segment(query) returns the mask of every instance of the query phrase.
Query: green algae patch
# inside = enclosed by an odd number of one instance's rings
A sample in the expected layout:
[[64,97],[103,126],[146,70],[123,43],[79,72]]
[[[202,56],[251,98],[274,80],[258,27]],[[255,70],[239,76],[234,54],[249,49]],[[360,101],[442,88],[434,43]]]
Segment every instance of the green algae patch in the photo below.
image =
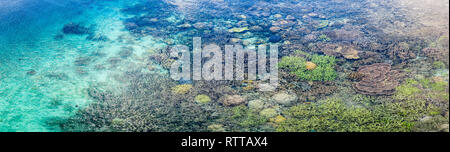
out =
[[402,117],[398,115],[392,114],[392,112],[384,110],[382,106],[372,108],[367,108],[359,106],[352,106],[346,105],[342,99],[334,98],[330,98],[311,104],[303,104],[292,107],[287,111],[285,112],[287,115],[287,119],[279,124],[276,131],[283,132],[371,132],[390,131],[394,132],[405,131],[410,131],[413,125],[410,121],[404,121]]

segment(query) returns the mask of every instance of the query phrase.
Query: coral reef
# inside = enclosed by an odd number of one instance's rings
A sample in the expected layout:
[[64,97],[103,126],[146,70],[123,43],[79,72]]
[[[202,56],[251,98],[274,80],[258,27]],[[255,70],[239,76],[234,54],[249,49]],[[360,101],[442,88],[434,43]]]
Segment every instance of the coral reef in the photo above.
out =
[[334,56],[338,57],[342,56],[346,59],[359,59],[358,52],[360,52],[353,47],[351,45],[339,44],[321,43],[319,43],[315,45],[313,49],[318,50],[329,56]]
[[[448,75],[441,74],[448,70],[448,37],[443,36],[434,44],[426,44],[428,40],[420,38],[387,35],[383,30],[392,28],[385,24],[378,28],[372,20],[367,18],[367,12],[380,11],[374,1],[369,8],[364,4],[341,1],[259,1],[200,1],[196,2],[147,0],[122,9],[124,29],[131,34],[130,38],[117,37],[119,51],[109,54],[105,60],[81,54],[75,60],[75,73],[87,75],[94,65],[94,69],[114,72],[114,79],[120,82],[123,87],[103,90],[96,86],[91,86],[86,92],[95,102],[80,110],[76,115],[61,123],[61,128],[65,131],[210,131],[214,132],[237,131],[284,131],[329,131],[333,132],[356,131],[448,131],[448,111]],[[169,56],[169,46],[187,43],[191,49],[192,37],[202,36],[202,44],[242,44],[247,47],[267,43],[276,43],[280,45],[279,61],[280,85],[275,92],[256,92],[261,82],[257,80],[234,81],[170,80],[165,72],[176,59]],[[63,27],[63,34],[87,35],[86,39],[95,44],[100,43],[99,50],[109,50],[110,43],[116,44],[116,40],[109,41],[107,37],[79,24],[69,23]],[[46,74],[47,78],[68,80],[71,75],[63,73]],[[411,61],[418,65],[428,61],[421,75],[415,75],[418,67],[408,67]],[[400,25],[406,20],[397,15],[385,19]],[[403,74],[396,70],[404,67],[409,76],[418,79],[403,81]],[[59,34],[54,38],[61,40],[67,35]],[[127,67],[136,67],[137,70],[131,70]],[[29,71],[27,75],[32,75],[36,72]],[[55,99],[54,105],[61,104]],[[143,53],[142,49],[151,50]]]
[[422,51],[426,57],[428,57],[431,62],[439,61],[444,62],[448,67],[449,63],[449,53],[448,49],[436,48],[424,48]]
[[64,131],[108,131],[143,132],[160,132],[164,131],[179,132],[196,130],[197,131],[207,131],[207,124],[216,118],[211,114],[216,110],[208,108],[182,98],[176,97],[170,94],[171,90],[170,86],[175,85],[170,78],[152,74],[143,74],[139,72],[129,72],[129,74],[122,76],[127,78],[129,85],[128,89],[121,94],[114,94],[108,91],[103,91],[96,87],[91,87],[88,91],[89,95],[97,101],[82,109],[74,116],[59,123],[61,127]]
[[411,49],[408,43],[404,42],[399,42],[401,43],[396,43],[389,46],[389,50],[387,53],[394,62],[404,62],[410,59],[412,59],[416,58],[416,54],[414,50]]
[[359,73],[365,76],[360,81],[353,84],[353,88],[360,93],[364,94],[375,95],[390,95],[394,93],[395,92],[395,88],[398,86],[399,82],[399,78],[401,78],[401,74],[397,71],[395,70],[391,70],[391,65],[383,63],[378,63],[370,65],[364,66],[363,66],[358,69],[358,73]]
[[260,116],[257,112],[247,108],[248,107],[242,106],[236,106],[229,110],[229,116],[227,116],[223,122],[227,124],[224,125],[230,128],[226,130],[235,131],[261,131],[266,130],[262,127],[267,121],[268,120],[264,117]]
[[77,23],[67,23],[69,24],[65,24],[62,30],[63,33],[66,34],[70,34],[81,35],[88,34],[92,33],[91,29],[88,28],[81,25]]
[[449,88],[448,81],[440,80],[435,80],[428,78],[423,78],[418,80],[408,79],[406,81],[396,88],[397,90],[394,95],[393,99],[404,102],[411,102],[415,101],[423,103],[422,107],[423,106],[427,105],[428,110],[434,109],[435,114],[439,115],[444,114],[448,111],[449,101],[449,92],[448,94]]
[[347,77],[349,79],[353,81],[361,81],[362,79],[365,75],[362,73],[356,72],[352,72],[348,74]]

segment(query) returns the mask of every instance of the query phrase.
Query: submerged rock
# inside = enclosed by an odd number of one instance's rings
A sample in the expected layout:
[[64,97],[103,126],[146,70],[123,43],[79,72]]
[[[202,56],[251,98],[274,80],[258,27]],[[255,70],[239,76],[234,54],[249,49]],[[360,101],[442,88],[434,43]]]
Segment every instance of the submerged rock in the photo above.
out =
[[91,33],[90,29],[79,24],[75,23],[67,23],[69,24],[65,24],[62,31],[63,31],[64,34],[73,34],[80,35],[87,34]]
[[248,22],[246,21],[239,21],[236,25],[239,27],[245,27],[249,26]]
[[274,17],[277,18],[281,18],[284,17],[280,14],[275,14]]
[[271,26],[269,30],[274,33],[280,32],[282,29],[281,28],[276,26],[272,26],[272,28]]
[[236,38],[231,38],[230,41],[232,43],[238,43],[242,42],[242,39]]
[[297,96],[295,95],[282,92],[280,93],[278,93],[272,96],[272,99],[275,103],[287,106],[291,105],[291,104],[297,100]]
[[294,20],[296,18],[291,15],[287,15],[286,18],[286,20]]
[[320,16],[316,13],[312,12],[307,15],[310,17],[316,17]]
[[92,57],[86,56],[88,57],[79,57],[75,60],[74,64],[77,66],[86,66],[90,64],[90,62],[91,64],[93,60]]
[[193,26],[195,26],[193,27],[199,30],[209,29],[207,28],[209,28],[209,24],[207,23],[202,22],[198,22],[193,25]]
[[239,95],[228,95],[226,96],[222,99],[222,104],[226,106],[234,106],[242,104],[247,100],[245,98]]
[[281,36],[277,35],[273,35],[269,38],[269,42],[273,43],[277,43],[277,42],[281,41],[282,37],[281,39]]
[[255,32],[257,32],[263,31],[263,28],[259,26],[253,26],[248,29]]
[[122,47],[120,51],[119,50],[118,54],[121,58],[125,58],[124,59],[129,57],[133,54],[134,50],[132,47]]
[[327,27],[329,25],[329,21],[327,20],[324,20],[320,21],[316,26],[315,24],[315,28],[319,29]]
[[176,27],[181,28],[190,28],[193,26],[191,24],[187,23],[179,25]]
[[27,72],[28,73],[26,74],[31,76],[36,74],[37,72],[33,69],[32,69]]
[[95,41],[108,41],[109,39],[108,37],[100,34],[89,34],[89,36],[85,38],[88,40]]
[[263,109],[264,107],[264,102],[261,100],[257,100],[259,99],[255,100],[249,101],[248,106],[250,109],[259,110]]

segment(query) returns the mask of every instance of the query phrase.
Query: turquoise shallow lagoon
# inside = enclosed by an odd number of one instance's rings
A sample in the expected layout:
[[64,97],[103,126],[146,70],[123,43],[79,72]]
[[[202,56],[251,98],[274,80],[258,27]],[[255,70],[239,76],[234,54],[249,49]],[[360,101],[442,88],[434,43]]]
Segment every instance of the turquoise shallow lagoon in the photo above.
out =
[[[53,118],[62,118],[71,116],[79,108],[92,101],[87,95],[86,89],[91,85],[98,82],[109,82],[105,75],[114,71],[90,72],[92,67],[85,67],[86,74],[80,74],[73,63],[81,56],[89,56],[96,53],[101,52],[106,56],[117,53],[115,51],[121,47],[128,45],[117,42],[102,43],[86,40],[86,36],[65,36],[63,40],[54,39],[59,33],[64,25],[70,22],[78,22],[95,25],[98,32],[113,38],[126,34],[121,23],[122,16],[119,12],[124,2],[112,2],[70,1],[65,2],[53,1],[18,1],[17,3],[1,7],[13,7],[10,12],[3,12],[0,27],[2,33],[0,37],[1,69],[0,127],[0,131],[59,131],[58,127],[49,127],[46,122]],[[107,61],[95,61],[99,64]],[[150,39],[146,44],[151,44]]]
[[[448,9],[448,0],[439,0],[421,5],[416,1],[383,1],[361,0],[348,1],[336,0],[267,0],[255,1],[233,0],[195,1],[189,0],[0,0],[0,132],[116,131],[444,131],[448,131]],[[307,62],[315,65],[310,69],[289,69],[280,65],[280,87],[272,92],[258,92],[255,87],[258,81],[214,82],[184,80],[176,81],[167,79],[170,65],[176,59],[168,57],[167,47],[179,44],[191,46],[193,37],[204,37],[204,43],[253,45],[266,44],[276,44],[280,46],[280,62],[286,55],[297,61],[288,64]],[[382,106],[402,107],[403,113],[389,109],[392,115],[380,116],[377,108]],[[334,114],[318,112],[337,104],[349,106]],[[314,55],[331,57],[335,64],[323,65]],[[382,71],[379,76],[370,76],[362,68]],[[367,77],[377,79],[384,76],[391,77],[370,83],[364,82]],[[313,72],[316,67],[329,67],[329,71]],[[404,111],[418,107],[427,109],[422,111]],[[399,123],[387,128],[384,122]],[[320,78],[327,72],[331,73],[329,78]],[[392,103],[405,103],[405,105],[392,105]],[[355,127],[367,125],[374,128]],[[425,94],[419,97],[411,94]],[[303,107],[311,105],[319,107]]]

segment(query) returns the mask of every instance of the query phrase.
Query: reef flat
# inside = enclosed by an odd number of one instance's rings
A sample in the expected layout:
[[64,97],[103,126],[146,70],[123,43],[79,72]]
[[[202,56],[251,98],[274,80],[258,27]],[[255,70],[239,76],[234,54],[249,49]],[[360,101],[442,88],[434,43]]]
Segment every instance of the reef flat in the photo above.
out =
[[[339,0],[164,0],[111,0],[107,1],[75,0],[58,1],[54,0],[22,1],[0,2],[0,12],[0,53],[0,131],[59,131],[74,132],[82,131],[123,132],[238,132],[242,131],[261,132],[405,132],[418,131],[448,132],[449,86],[449,22],[448,0],[435,0],[423,4],[417,1]],[[260,91],[264,86],[263,75],[243,75],[244,80],[172,79],[170,70],[175,63],[179,63],[181,56],[170,54],[173,46],[186,45],[189,54],[196,55],[196,48],[203,48],[212,43],[221,50],[226,50],[226,45],[240,45],[251,52],[242,56],[246,63],[255,63],[249,55],[256,52],[258,45],[277,46],[277,64],[268,63],[266,67],[276,67],[278,86],[273,91]],[[193,62],[207,63],[213,55]],[[201,37],[202,44],[195,46],[194,37]],[[248,65],[242,67],[242,71],[251,71]]]

